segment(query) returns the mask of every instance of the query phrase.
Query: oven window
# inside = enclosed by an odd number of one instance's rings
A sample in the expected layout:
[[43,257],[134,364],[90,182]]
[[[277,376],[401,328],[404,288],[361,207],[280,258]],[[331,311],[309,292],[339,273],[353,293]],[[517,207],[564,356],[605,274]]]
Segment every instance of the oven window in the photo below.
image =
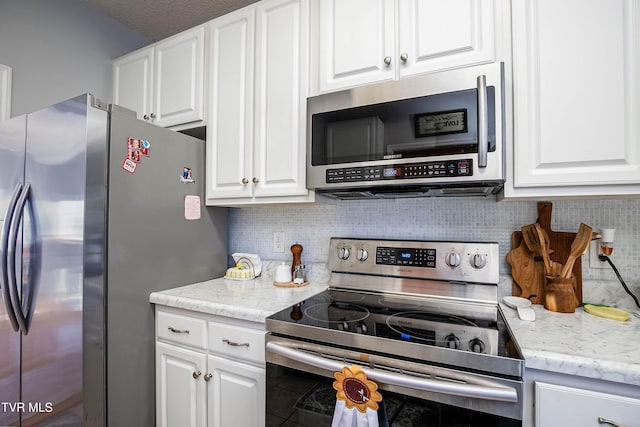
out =
[[[267,365],[266,426],[285,426],[292,427],[299,426],[318,427],[331,426],[336,397],[336,393],[332,386],[333,379],[268,363]],[[402,395],[379,389],[383,397],[378,414],[380,427],[418,426],[423,427],[444,427],[481,426],[522,427],[521,421],[506,418]]]

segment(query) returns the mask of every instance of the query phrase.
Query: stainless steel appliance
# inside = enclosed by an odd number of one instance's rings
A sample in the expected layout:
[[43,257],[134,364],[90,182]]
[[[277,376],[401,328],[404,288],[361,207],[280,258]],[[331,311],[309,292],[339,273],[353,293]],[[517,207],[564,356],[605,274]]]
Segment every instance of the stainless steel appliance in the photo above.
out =
[[267,418],[271,425],[292,425],[317,426],[330,425],[336,396],[332,387],[333,373],[353,364],[363,366],[368,378],[378,383],[383,397],[384,409],[379,410],[379,416],[394,425],[457,426],[522,426],[523,359],[505,324],[497,302],[497,285],[499,281],[499,256],[497,243],[432,242],[331,238],[328,263],[332,272],[328,290],[267,318]]
[[88,93],[27,115],[0,122],[0,293],[0,422],[2,426],[35,425],[58,426],[148,426],[154,424],[154,313],[148,299],[151,292],[223,275],[227,264],[227,210],[201,208],[199,203],[204,194],[204,141],[136,120],[134,113],[103,104]]
[[497,193],[502,187],[505,180],[504,103],[504,72],[502,63],[491,64],[419,76],[317,96],[308,99],[307,164],[307,187],[329,196],[342,199],[367,198],[373,197],[384,198],[431,196],[485,196]]

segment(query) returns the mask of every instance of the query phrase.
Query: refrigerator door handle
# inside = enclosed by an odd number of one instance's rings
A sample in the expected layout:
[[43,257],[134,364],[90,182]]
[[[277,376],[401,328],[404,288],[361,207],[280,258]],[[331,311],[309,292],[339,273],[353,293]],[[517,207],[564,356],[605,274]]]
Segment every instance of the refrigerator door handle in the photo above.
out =
[[3,298],[11,325],[16,333],[19,329],[19,324],[15,313],[12,306],[13,302],[12,296],[9,287],[9,276],[8,272],[9,258],[8,249],[10,228],[14,215],[16,205],[22,190],[22,183],[17,183],[6,211],[0,236],[0,287],[2,290]]
[[39,278],[41,271],[41,239],[38,225],[39,225],[33,198],[32,191],[30,191],[30,184],[27,184],[25,191],[27,194],[26,198],[28,202],[28,210],[30,218],[31,241],[29,257],[28,278],[28,282],[24,296],[24,301],[23,310],[25,321],[24,335],[26,335],[30,327],[33,315],[35,303],[38,292]]
[[[22,296],[18,291],[18,281],[16,278],[16,263],[18,255],[17,251],[18,235],[20,223],[24,221],[24,209],[30,194],[30,184],[27,183],[24,188],[16,204],[15,211],[20,213],[17,217],[15,214],[10,226],[7,252],[8,266],[7,264],[8,287],[12,297],[11,299],[14,313],[21,330],[25,336],[28,332],[28,326],[26,317],[24,313],[25,309],[21,301],[22,297],[25,297],[24,292],[28,294],[33,294],[30,290],[24,289]],[[25,302],[29,298],[24,298]],[[32,224],[35,218],[32,218]]]

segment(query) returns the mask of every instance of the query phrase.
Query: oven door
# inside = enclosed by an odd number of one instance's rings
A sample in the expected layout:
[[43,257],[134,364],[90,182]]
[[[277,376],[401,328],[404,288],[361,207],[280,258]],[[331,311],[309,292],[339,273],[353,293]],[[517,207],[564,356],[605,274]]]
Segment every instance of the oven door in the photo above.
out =
[[270,425],[330,426],[336,401],[336,393],[332,387],[333,373],[353,364],[361,365],[368,378],[376,382],[383,397],[378,414],[381,425],[467,426],[471,425],[494,426],[522,426],[522,380],[499,378],[386,357],[267,335],[267,420]]

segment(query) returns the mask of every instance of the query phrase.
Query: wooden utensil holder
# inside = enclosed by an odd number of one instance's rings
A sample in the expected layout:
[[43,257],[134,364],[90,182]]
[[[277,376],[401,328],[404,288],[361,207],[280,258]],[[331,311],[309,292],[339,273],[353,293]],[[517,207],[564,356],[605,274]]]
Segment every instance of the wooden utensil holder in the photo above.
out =
[[576,280],[574,276],[567,278],[556,276],[546,276],[546,279],[544,287],[544,308],[550,311],[565,313],[573,313],[578,305],[579,305],[575,290],[576,284]]

